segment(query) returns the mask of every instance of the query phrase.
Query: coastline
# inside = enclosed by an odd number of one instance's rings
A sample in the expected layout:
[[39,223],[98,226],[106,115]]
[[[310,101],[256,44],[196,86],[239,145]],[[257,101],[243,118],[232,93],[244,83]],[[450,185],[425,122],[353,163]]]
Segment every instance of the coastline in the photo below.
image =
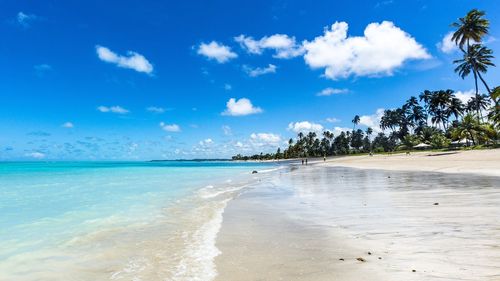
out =
[[500,156],[500,150],[464,151],[454,154],[439,154],[431,152],[421,152],[404,155],[353,156],[329,159],[324,163],[322,159],[312,159],[309,166],[293,165],[288,170],[277,171],[270,179],[264,179],[257,185],[242,191],[238,197],[230,201],[224,211],[222,225],[216,240],[216,246],[222,252],[215,259],[218,274],[215,280],[362,280],[369,276],[371,280],[498,280],[500,276],[500,234],[495,230],[500,212],[500,185],[497,179],[498,173],[494,168]]
[[386,155],[376,154],[372,156],[365,155],[363,156],[346,156],[328,159],[326,162],[320,161],[312,162],[319,164],[334,167],[346,167],[364,169],[373,169],[403,171],[455,173],[462,173],[493,176],[500,176],[500,149],[489,149],[485,150],[456,151],[442,152],[413,152],[409,155],[402,153],[390,155]]

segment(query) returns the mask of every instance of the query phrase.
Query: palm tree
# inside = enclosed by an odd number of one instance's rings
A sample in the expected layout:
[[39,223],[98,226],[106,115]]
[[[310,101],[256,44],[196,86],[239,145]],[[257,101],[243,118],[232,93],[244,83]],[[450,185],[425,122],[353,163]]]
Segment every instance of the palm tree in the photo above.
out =
[[419,105],[415,106],[414,106],[411,111],[409,117],[415,125],[420,126],[426,125],[425,124],[427,120],[427,115],[424,109]]
[[373,132],[373,129],[370,127],[369,126],[366,130],[366,133],[369,138],[372,134]]
[[359,115],[355,115],[352,121],[353,125],[354,123],[353,128],[353,132],[355,129],[355,127],[358,123],[359,125],[360,120],[360,116]]
[[454,95],[452,90],[441,90],[432,92],[428,101],[428,111],[431,116],[431,122],[435,124],[442,124],[444,129],[446,129],[446,124],[448,123],[448,119],[449,115],[447,115],[449,105]]
[[454,115],[455,116],[455,120],[458,120],[458,116],[461,116],[463,113],[465,109],[465,107],[461,100],[455,97],[452,97],[448,106],[447,112],[448,116]]
[[299,132],[298,134],[298,138],[300,142],[302,140],[304,136],[303,132]]
[[406,102],[403,106],[408,108],[412,108],[416,106],[418,106],[418,101],[416,97],[412,96],[406,101]]
[[486,15],[484,11],[480,11],[475,8],[467,13],[467,15],[463,18],[459,18],[458,21],[452,24],[453,28],[454,27],[458,29],[452,34],[452,39],[459,47],[465,53],[464,46],[466,43],[468,48],[470,45],[470,40],[477,42],[481,42],[484,35],[488,34],[489,28],[489,21],[482,16]]
[[467,76],[472,72],[474,76],[475,82],[475,86],[476,96],[478,93],[478,85],[477,81],[478,77],[482,82],[491,96],[491,92],[492,93],[489,87],[480,73],[486,73],[489,66],[496,66],[490,61],[494,58],[492,54],[493,52],[492,50],[486,47],[479,44],[475,44],[470,46],[464,54],[462,59],[456,60],[452,63],[458,64],[455,70],[463,80]]
[[431,98],[433,94],[434,93],[428,90],[424,90],[419,96],[420,101],[424,101],[424,102],[426,109],[428,109]]
[[479,136],[482,132],[482,129],[479,123],[474,117],[473,115],[469,114],[467,114],[453,131],[452,133],[452,137],[458,139],[464,138],[472,140],[474,146],[476,143],[476,139],[477,141]]
[[490,100],[488,95],[484,94],[482,95],[477,95],[469,100],[466,107],[468,111],[474,111],[477,113],[477,117],[478,121],[483,119],[483,117],[481,111],[485,110],[489,107],[490,103]]

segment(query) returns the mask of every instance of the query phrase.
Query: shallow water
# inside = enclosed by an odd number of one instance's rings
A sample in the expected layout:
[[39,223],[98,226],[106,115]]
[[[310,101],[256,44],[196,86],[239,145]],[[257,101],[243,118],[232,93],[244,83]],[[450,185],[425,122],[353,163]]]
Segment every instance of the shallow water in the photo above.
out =
[[265,170],[276,167],[271,164],[215,162],[173,162],[108,162],[0,163],[0,280],[211,280],[216,274],[212,259],[220,253],[214,244],[222,219],[222,213],[228,201],[246,184],[259,176],[249,174],[253,170]]

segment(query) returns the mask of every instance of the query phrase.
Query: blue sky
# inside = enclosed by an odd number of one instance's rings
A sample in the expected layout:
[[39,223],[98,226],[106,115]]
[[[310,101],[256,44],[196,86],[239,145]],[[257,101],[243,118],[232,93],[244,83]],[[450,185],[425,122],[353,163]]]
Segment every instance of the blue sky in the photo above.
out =
[[[497,53],[499,48],[500,9],[495,1],[457,0],[450,1],[402,0],[370,1],[215,1],[4,1],[0,2],[0,30],[3,39],[0,43],[0,160],[69,160],[160,159],[226,157],[239,153],[245,154],[273,151],[301,130],[338,130],[353,127],[350,121],[355,114],[363,115],[361,127],[377,126],[377,110],[399,106],[409,97],[427,89],[454,89],[465,99],[473,87],[473,78],[463,80],[454,74],[451,61],[461,55],[444,39],[451,29],[449,24],[473,8],[485,9],[491,24],[487,45]],[[500,71],[493,67],[485,77],[493,86],[499,83]]]

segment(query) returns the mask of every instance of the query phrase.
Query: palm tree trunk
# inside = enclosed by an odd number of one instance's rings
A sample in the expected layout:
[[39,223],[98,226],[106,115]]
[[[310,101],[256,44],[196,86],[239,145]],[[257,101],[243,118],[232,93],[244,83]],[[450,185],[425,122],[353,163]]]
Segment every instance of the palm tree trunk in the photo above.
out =
[[[473,69],[474,78],[475,82],[475,87],[476,105],[476,109],[478,122],[479,122],[482,120],[482,116],[480,114],[479,96],[478,87],[477,76],[478,76],[476,71],[477,70]],[[480,119],[481,117],[481,120]]]
[[486,88],[489,94],[491,94],[491,91],[489,87],[481,75],[480,72],[477,72],[478,75],[480,79]]

